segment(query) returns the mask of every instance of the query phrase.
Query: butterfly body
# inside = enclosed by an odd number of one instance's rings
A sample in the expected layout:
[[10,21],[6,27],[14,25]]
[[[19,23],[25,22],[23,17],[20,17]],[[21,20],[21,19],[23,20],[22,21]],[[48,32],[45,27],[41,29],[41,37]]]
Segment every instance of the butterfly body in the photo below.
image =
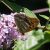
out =
[[16,24],[18,27],[19,31],[23,34],[34,29],[35,28],[36,28],[39,22],[39,19],[35,18],[31,18],[25,15],[26,14],[21,14],[19,13],[14,16]]

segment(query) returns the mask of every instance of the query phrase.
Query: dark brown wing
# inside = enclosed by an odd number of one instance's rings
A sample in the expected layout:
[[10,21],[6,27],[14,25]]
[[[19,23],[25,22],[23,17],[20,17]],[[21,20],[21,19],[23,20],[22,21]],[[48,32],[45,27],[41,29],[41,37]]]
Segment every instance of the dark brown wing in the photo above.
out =
[[21,13],[18,14],[14,16],[15,20],[16,23],[18,27],[20,32],[23,34],[26,32],[27,32],[37,27],[37,26],[39,22],[40,21],[36,18],[30,18],[23,14],[19,14]]

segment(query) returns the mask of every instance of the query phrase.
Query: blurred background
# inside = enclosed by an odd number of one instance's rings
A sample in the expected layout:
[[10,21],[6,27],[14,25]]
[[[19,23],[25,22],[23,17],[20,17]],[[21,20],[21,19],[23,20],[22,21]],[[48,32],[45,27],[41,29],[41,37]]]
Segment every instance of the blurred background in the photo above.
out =
[[[30,1],[26,0],[9,0],[10,2],[14,2],[19,5],[29,8],[31,10],[35,10],[44,8],[48,8],[47,1],[48,0],[28,0]],[[2,12],[7,13],[3,11],[5,10],[6,9],[7,12],[7,8],[1,3],[0,4],[0,8],[0,12]],[[4,10],[1,10],[2,9],[4,9]],[[2,8],[2,6],[3,6],[3,7]]]

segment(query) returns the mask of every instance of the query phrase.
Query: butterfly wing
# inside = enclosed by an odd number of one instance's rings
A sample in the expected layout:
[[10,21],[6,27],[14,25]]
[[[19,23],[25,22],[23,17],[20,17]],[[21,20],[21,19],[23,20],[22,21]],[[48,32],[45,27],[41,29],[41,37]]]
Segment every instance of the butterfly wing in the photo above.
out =
[[20,14],[15,15],[14,19],[15,17],[15,21],[17,25],[20,32],[24,34],[24,33],[29,31],[37,27],[37,26],[39,22],[40,21],[36,18],[30,18],[23,14],[22,14],[18,13]]

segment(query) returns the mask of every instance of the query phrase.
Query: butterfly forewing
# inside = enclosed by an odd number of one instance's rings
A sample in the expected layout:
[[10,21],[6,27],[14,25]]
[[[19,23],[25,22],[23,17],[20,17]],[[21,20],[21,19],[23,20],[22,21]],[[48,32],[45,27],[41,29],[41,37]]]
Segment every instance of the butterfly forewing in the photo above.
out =
[[16,24],[18,27],[19,31],[23,34],[31,30],[32,30],[37,27],[37,26],[39,22],[40,21],[36,18],[30,18],[24,14],[21,14],[19,13],[14,16]]

